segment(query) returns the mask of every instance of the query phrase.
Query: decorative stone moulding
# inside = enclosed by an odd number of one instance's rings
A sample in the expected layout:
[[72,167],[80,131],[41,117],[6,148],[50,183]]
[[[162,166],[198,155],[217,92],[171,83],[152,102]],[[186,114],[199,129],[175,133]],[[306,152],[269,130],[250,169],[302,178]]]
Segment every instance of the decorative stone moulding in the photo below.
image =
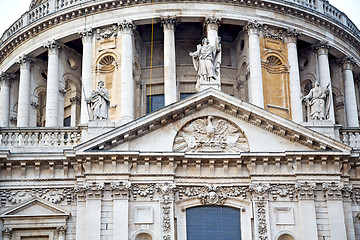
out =
[[242,130],[234,124],[222,118],[211,116],[197,118],[188,123],[180,130],[175,138],[173,147],[174,151],[181,151],[193,153],[215,153],[228,152],[226,153],[244,152],[249,151],[249,148],[247,140]]

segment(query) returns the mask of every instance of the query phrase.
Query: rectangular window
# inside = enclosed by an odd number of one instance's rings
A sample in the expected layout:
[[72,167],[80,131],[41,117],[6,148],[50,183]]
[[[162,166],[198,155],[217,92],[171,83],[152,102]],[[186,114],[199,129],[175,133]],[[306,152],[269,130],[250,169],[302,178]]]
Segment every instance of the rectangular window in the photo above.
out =
[[150,100],[150,96],[147,96],[147,113],[150,113],[155,111],[159,109],[164,107],[165,106],[164,101],[164,95],[162,94],[158,94],[160,95],[152,95]]

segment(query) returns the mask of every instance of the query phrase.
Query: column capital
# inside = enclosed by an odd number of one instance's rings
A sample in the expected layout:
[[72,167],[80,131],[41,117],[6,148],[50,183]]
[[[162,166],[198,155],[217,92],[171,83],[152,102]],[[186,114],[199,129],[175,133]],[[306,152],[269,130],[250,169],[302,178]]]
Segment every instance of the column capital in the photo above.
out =
[[351,70],[352,71],[355,64],[355,61],[353,57],[346,57],[344,58],[339,60],[338,63],[342,68],[343,71],[347,70]]
[[12,233],[12,229],[10,228],[5,228],[3,229],[2,230],[2,234],[3,238],[9,238],[10,240]]
[[33,63],[34,62],[32,58],[26,55],[22,55],[21,57],[20,55],[18,62],[17,60],[17,64],[20,64],[20,69],[30,69]]
[[56,228],[58,235],[61,236],[62,234],[62,236],[66,235],[67,227],[65,226],[60,226]]
[[221,23],[221,18],[219,17],[211,16],[207,16],[206,15],[205,20],[203,25],[207,27],[208,30],[218,30],[219,27]]
[[328,51],[333,48],[331,47],[333,46],[330,46],[326,40],[322,40],[320,41],[316,44],[312,46],[313,50],[319,55],[328,55]]
[[57,41],[56,40],[52,40],[50,41],[49,41],[43,45],[44,48],[48,50],[49,55],[55,54],[57,55],[61,49],[62,48],[61,44]]
[[118,26],[120,31],[124,34],[132,34],[132,31],[136,29],[136,27],[132,20],[124,20],[120,22],[119,21]]
[[260,32],[263,26],[264,25],[260,23],[255,20],[253,21],[249,21],[245,28],[245,29],[248,33],[250,35],[254,34],[259,35]]
[[79,35],[82,39],[83,44],[87,42],[92,42],[92,39],[94,35],[94,32],[92,28],[88,29],[86,29],[80,32],[78,32]]
[[297,30],[292,28],[288,28],[285,33],[285,39],[287,43],[297,43],[298,37],[299,36],[301,35]]
[[4,72],[1,72],[0,75],[0,81],[2,84],[9,85],[13,80],[14,82],[14,77],[8,73]]
[[176,22],[177,22],[177,18],[174,16],[169,16],[165,17],[161,17],[161,25],[162,25],[164,30],[175,30]]

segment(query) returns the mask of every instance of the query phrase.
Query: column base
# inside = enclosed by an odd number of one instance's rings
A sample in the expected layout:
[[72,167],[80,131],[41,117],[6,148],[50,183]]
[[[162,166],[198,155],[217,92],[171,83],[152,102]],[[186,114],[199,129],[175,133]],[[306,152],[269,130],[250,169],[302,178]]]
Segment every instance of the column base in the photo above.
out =
[[115,127],[115,124],[109,120],[89,120],[89,123],[86,125],[89,127],[85,128],[86,124],[82,125],[78,125],[81,127],[84,126],[82,133],[82,142],[84,142],[84,141],[92,138],[111,130]]
[[341,125],[333,124],[333,121],[331,120],[314,120],[307,122],[303,122],[300,124],[310,129],[325,135],[331,138],[338,140],[340,140],[340,134],[339,132]]
[[199,92],[209,88],[213,88],[221,91],[221,84],[219,80],[215,80],[217,81],[201,81],[199,85],[198,87],[197,85],[197,89]]

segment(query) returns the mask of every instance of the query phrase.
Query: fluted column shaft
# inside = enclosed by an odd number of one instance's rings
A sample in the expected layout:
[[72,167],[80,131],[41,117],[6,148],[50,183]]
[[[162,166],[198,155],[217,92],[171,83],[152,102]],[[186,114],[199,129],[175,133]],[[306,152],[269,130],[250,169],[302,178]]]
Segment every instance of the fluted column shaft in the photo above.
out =
[[358,113],[357,108],[356,96],[355,89],[353,73],[353,68],[354,62],[351,58],[347,58],[342,61],[342,67],[344,79],[345,97],[345,105],[347,122],[347,126],[350,127],[359,127]]
[[9,126],[10,112],[10,87],[11,81],[14,79],[8,74],[4,72],[0,74],[0,104],[0,127],[7,127]]
[[164,91],[165,105],[171,104],[177,101],[177,97],[176,74],[176,68],[175,45],[175,30],[176,18],[170,17],[165,18],[161,18],[161,22],[163,26],[164,36]]
[[297,123],[303,122],[303,112],[302,105],[300,97],[301,97],[300,76],[298,59],[297,48],[297,38],[298,34],[296,30],[289,30],[287,33],[287,39],[288,59],[290,67],[290,90],[291,106],[292,120]]
[[325,43],[322,42],[316,46],[315,47],[318,56],[319,72],[320,85],[324,90],[328,85],[330,101],[329,120],[335,123],[335,117],[333,101],[332,92],[332,87],[331,83],[330,70],[328,56],[328,51],[331,47]]
[[89,117],[87,105],[85,99],[90,97],[92,92],[92,69],[93,47],[93,33],[90,29],[90,31],[85,31],[78,34],[82,37],[83,48],[82,65],[82,80],[81,103],[81,107],[80,122],[81,124],[85,124],[89,122]]
[[59,92],[59,52],[61,48],[59,44],[55,41],[52,41],[43,46],[48,50],[48,77],[47,82],[46,105],[46,118],[45,127],[54,127],[58,126],[58,120]]
[[121,51],[121,99],[120,120],[121,124],[128,123],[134,119],[134,96],[135,86],[133,76],[133,34],[134,24],[131,22],[124,21],[119,24],[119,28],[122,36]]
[[31,71],[32,61],[29,57],[25,56],[21,56],[19,61],[20,67],[20,74],[19,89],[18,106],[17,123],[17,127],[27,127],[29,126],[30,104],[30,97],[31,75]]
[[249,38],[249,62],[250,68],[249,91],[249,99],[251,103],[260,107],[264,108],[263,86],[262,77],[261,61],[260,50],[260,39],[259,35],[261,27],[260,23],[255,22],[251,22],[246,26]]

